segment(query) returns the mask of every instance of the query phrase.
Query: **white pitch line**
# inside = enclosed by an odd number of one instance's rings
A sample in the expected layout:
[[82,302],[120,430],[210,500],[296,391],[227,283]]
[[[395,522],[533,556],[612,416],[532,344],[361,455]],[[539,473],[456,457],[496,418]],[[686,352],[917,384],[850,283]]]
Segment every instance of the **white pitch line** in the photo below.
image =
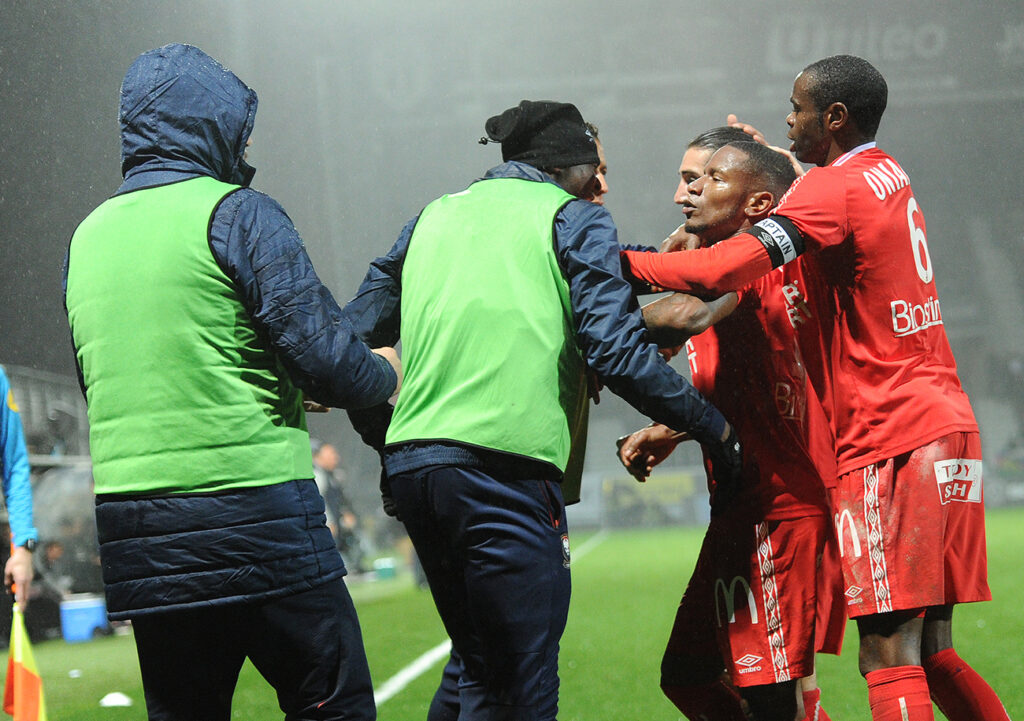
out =
[[[451,649],[451,642],[449,638],[423,654],[384,683],[379,689],[374,691],[374,699],[377,706],[381,705],[400,692],[413,681],[443,659],[449,656]],[[573,561],[577,561],[606,539],[608,531],[602,530],[590,538],[578,549],[572,552]]]
[[380,688],[374,692],[374,700],[377,705],[381,705],[401,691],[410,683],[431,668],[442,659],[449,656],[451,648],[450,638],[422,655],[385,682]]
[[571,557],[572,561],[578,561],[607,538],[608,534],[608,530],[601,530],[581,545],[578,549],[571,551]]

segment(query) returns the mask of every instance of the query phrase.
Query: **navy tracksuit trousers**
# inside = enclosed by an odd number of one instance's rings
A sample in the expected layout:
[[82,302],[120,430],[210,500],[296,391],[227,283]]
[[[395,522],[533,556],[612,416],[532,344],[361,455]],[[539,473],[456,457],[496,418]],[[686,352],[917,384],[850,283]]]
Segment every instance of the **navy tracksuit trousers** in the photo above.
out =
[[315,588],[280,598],[147,615],[132,620],[150,721],[228,721],[231,717],[231,702],[240,669],[247,657],[276,691],[280,707],[288,721],[302,719],[370,721],[376,718],[372,685],[355,608],[342,578],[337,578]]
[[389,477],[392,496],[422,564],[440,615],[453,643],[453,657],[431,709],[429,720],[456,719],[463,721],[555,721],[559,683],[557,665],[559,643],[567,617],[570,594],[568,538],[564,508],[559,484],[540,478],[524,478],[525,473],[451,466],[435,466]]

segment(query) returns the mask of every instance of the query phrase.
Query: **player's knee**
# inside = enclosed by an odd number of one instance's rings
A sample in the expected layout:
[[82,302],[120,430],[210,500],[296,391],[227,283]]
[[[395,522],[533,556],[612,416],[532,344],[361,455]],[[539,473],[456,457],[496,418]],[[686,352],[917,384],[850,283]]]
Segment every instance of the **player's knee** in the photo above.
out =
[[921,651],[922,659],[926,659],[940,652],[953,647],[952,634],[952,606],[930,607],[926,612],[923,628],[921,644]]
[[859,668],[862,676],[879,669],[921,664],[921,648],[924,617],[923,610],[907,610],[858,618],[858,628],[860,637]]

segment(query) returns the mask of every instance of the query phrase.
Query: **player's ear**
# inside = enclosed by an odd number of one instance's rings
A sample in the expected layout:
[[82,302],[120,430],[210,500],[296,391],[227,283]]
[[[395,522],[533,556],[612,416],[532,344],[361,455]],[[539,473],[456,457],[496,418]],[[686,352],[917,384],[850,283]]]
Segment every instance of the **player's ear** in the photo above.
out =
[[849,124],[850,120],[849,112],[844,103],[838,102],[834,102],[827,107],[822,116],[824,126],[832,133],[836,133]]
[[767,215],[775,203],[775,199],[772,193],[768,191],[760,191],[749,196],[744,210],[745,214],[750,218],[758,220]]

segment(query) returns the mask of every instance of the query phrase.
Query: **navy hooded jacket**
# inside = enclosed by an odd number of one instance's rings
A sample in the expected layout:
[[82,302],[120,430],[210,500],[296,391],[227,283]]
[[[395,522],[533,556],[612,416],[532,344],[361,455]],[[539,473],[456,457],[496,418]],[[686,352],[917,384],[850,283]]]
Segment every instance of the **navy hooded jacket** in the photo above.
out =
[[[323,502],[312,479],[299,479],[275,485],[216,493],[183,493],[158,497],[110,495],[97,497],[97,524],[110,618],[119,619],[151,613],[265,599],[305,591],[346,573],[325,521]],[[353,408],[380,404],[394,392],[397,378],[390,365],[361,342],[330,293],[318,279],[295,228],[279,204],[265,195],[244,187],[226,196],[209,220],[209,242],[212,256],[236,287],[238,296],[269,348],[275,352],[297,386],[323,405]],[[123,182],[117,195],[204,175],[247,187],[254,173],[243,157],[254,120],[258,98],[234,75],[196,47],[173,44],[142,54],[128,70],[121,89],[120,110]]]
[[[372,406],[390,397],[397,381],[391,365],[363,345],[328,289],[319,280],[292,221],[273,198],[245,187],[227,197],[211,219],[209,238],[211,250],[220,267],[237,285],[243,304],[279,355],[294,382],[313,399],[327,406],[350,408]],[[174,44],[144,54],[128,70],[120,91],[121,165],[124,180],[116,195],[203,175],[247,187],[256,171],[244,161],[245,146],[254,126],[257,94],[197,47]]]

